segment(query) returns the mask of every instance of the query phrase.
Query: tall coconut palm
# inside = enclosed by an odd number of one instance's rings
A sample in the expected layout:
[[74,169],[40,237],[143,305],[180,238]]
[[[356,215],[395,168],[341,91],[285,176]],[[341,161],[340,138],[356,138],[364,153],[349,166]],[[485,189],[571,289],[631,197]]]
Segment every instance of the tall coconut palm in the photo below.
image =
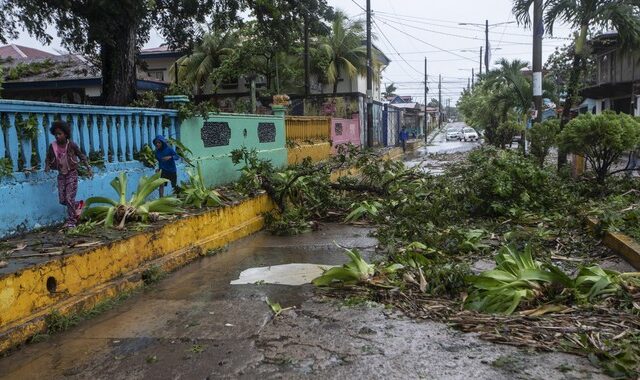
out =
[[[560,128],[563,128],[570,118],[570,110],[577,94],[578,82],[581,74],[585,67],[585,48],[589,31],[596,29],[616,29],[621,43],[624,48],[632,48],[640,46],[640,5],[638,0],[545,0],[544,5],[544,21],[549,34],[553,33],[554,22],[565,22],[576,29],[574,56]],[[530,26],[531,22],[529,12],[534,0],[513,0],[513,11],[519,23]],[[560,154],[558,160],[559,166],[567,162],[565,154]]]
[[318,39],[316,48],[318,52],[326,61],[325,72],[323,73],[327,82],[333,85],[333,94],[336,94],[339,81],[342,75],[352,78],[359,74],[365,74],[367,69],[366,64],[366,47],[362,44],[366,37],[363,20],[350,21],[344,13],[337,11],[334,18],[329,35],[322,36]]
[[216,68],[220,67],[226,58],[232,54],[239,44],[238,34],[234,32],[230,32],[225,34],[210,33],[203,36],[202,40],[196,45],[191,53],[178,59],[179,70],[183,75],[184,81],[188,84],[197,88],[199,93],[210,78]]

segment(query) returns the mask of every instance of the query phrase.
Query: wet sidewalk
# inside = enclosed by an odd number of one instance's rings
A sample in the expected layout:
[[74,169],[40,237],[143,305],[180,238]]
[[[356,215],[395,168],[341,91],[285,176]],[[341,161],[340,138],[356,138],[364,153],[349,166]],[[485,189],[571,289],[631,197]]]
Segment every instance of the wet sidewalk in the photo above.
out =
[[[158,379],[289,378],[322,379],[367,378],[404,379],[410,378],[465,379],[474,377],[484,379],[538,378],[552,379],[600,377],[599,370],[589,365],[586,359],[564,354],[538,354],[482,341],[472,335],[458,333],[439,323],[409,320],[379,305],[348,305],[343,301],[324,298],[310,285],[296,286],[263,284],[230,285],[245,269],[293,263],[334,265],[346,262],[344,254],[335,244],[361,248],[369,259],[374,255],[375,240],[366,236],[370,230],[339,225],[323,225],[320,231],[295,237],[275,237],[263,232],[233,243],[227,251],[198,261],[171,274],[154,286],[132,297],[108,312],[37,344],[32,344],[0,360],[0,379]],[[267,297],[285,307],[297,307],[275,318],[265,301]]]

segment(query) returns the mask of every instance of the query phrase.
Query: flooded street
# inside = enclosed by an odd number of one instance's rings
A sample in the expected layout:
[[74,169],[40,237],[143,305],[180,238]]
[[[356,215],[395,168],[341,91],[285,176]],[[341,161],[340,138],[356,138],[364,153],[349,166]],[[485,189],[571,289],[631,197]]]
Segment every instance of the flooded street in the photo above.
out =
[[481,146],[480,142],[453,140],[446,140],[446,132],[450,129],[454,129],[459,130],[468,126],[462,122],[457,122],[448,124],[438,131],[429,144],[408,155],[405,161],[406,167],[412,167],[419,166],[423,170],[434,175],[441,175],[444,170],[444,161],[438,159],[438,156],[467,152]]
[[[336,245],[360,248],[367,260],[375,258],[376,239],[368,237],[369,229],[335,225],[323,225],[320,231],[294,237],[276,237],[263,232],[236,242],[223,252],[196,262],[167,276],[157,284],[130,298],[111,310],[40,343],[31,344],[0,360],[0,377],[4,379],[144,379],[297,378],[314,379],[368,378],[403,379],[414,378],[465,379],[470,378],[491,379],[536,378],[545,379],[600,378],[599,370],[591,366],[586,359],[565,354],[533,352],[483,341],[472,335],[457,332],[440,323],[410,320],[383,305],[337,300],[324,297],[309,284],[298,286],[270,284],[263,280],[241,285],[230,284],[248,270],[290,264],[340,265],[347,258]],[[267,298],[285,308],[294,307],[275,318],[266,302]],[[290,267],[278,267],[277,276],[286,277]],[[265,274],[263,269],[257,271],[259,279]]]

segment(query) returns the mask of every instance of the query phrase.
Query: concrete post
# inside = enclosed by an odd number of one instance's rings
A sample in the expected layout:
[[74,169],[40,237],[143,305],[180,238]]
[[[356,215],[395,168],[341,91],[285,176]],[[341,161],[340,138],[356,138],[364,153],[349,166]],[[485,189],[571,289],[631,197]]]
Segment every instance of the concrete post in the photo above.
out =
[[279,117],[284,118],[286,114],[287,108],[286,106],[282,105],[272,105],[272,109],[273,115]]

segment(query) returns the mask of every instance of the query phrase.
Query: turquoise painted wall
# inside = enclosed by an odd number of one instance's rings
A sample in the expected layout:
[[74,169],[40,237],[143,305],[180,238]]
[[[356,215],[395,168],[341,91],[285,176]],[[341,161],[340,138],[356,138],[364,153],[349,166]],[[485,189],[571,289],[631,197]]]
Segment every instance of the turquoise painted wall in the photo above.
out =
[[[181,123],[180,132],[180,141],[192,151],[192,160],[201,164],[206,184],[210,186],[215,186],[229,183],[238,179],[240,166],[234,166],[230,157],[231,151],[245,146],[249,149],[256,149],[260,158],[271,161],[274,166],[283,167],[287,165],[287,150],[285,146],[285,136],[284,113],[275,116],[252,115],[236,114],[211,114],[205,119],[198,117],[185,120]],[[260,139],[260,131],[262,131],[262,143]]]
[[[29,174],[17,173],[12,177],[0,179],[0,191],[4,199],[3,210],[0,214],[0,237],[29,231],[38,228],[52,225],[63,222],[66,216],[65,208],[58,203],[57,172],[37,172]],[[126,172],[128,177],[128,199],[136,189],[141,176],[150,176],[154,174],[154,169],[147,168],[138,162],[128,162],[126,163],[107,163],[104,169],[94,168],[94,178],[79,179],[77,200],[85,199],[95,196],[104,196],[112,199],[118,197],[109,184],[121,171]],[[183,163],[178,163],[179,182],[186,180]],[[150,199],[158,198],[156,192],[150,195]]]

